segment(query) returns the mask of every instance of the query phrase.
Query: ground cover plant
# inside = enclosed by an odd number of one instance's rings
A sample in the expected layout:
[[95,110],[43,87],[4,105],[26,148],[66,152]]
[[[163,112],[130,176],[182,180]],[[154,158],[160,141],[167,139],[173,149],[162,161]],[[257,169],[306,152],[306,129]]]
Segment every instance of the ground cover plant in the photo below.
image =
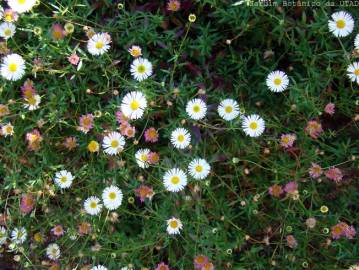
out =
[[1,0],[0,25],[1,82],[0,93],[0,269],[80,269],[84,270],[139,269],[167,270],[172,269],[359,269],[358,220],[359,175],[358,160],[359,9],[344,3],[315,2],[317,7],[289,6],[287,1],[168,0],[164,1]]

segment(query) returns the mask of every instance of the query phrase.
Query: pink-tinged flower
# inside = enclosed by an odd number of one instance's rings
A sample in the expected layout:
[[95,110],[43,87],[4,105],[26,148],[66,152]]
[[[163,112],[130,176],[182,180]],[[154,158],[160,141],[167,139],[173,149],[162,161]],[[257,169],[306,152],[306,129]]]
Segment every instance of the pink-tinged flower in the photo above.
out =
[[206,265],[209,261],[207,256],[203,255],[198,255],[194,257],[194,265],[195,269],[200,269]]
[[333,167],[329,169],[325,172],[325,176],[330,179],[336,182],[340,182],[342,180],[343,176],[343,175],[340,169]]
[[116,114],[116,118],[119,124],[126,123],[127,123],[129,119],[125,116],[123,114],[121,111],[117,111]]
[[325,107],[324,111],[328,114],[331,115],[333,115],[335,112],[335,104],[333,103],[328,103]]
[[289,182],[285,185],[284,190],[287,193],[293,194],[297,192],[298,188],[298,184],[296,182],[292,181],[290,182]]
[[61,40],[65,37],[66,33],[62,26],[59,24],[54,24],[52,27],[51,32],[53,39],[59,41],[57,40]]
[[147,159],[148,157],[147,161],[149,164],[154,165],[158,163],[160,159],[160,157],[158,153],[156,152],[151,152],[149,153]]
[[36,93],[36,91],[33,85],[33,81],[29,79],[27,79],[21,87],[22,95],[25,98],[29,98],[33,97]]
[[65,148],[66,148],[71,151],[72,150],[76,148],[77,146],[77,141],[75,137],[67,137],[65,140],[64,144]]
[[67,57],[68,61],[73,65],[77,65],[79,62],[80,58],[76,53],[72,53],[71,55]]
[[294,134],[282,134],[281,137],[280,142],[281,146],[285,148],[289,148],[292,147],[296,139],[296,135]]
[[51,229],[51,231],[56,237],[60,237],[60,236],[64,235],[64,230],[62,226],[63,225],[58,225],[60,224],[56,225]]
[[152,187],[144,185],[141,185],[141,186],[136,189],[135,188],[135,193],[138,198],[139,196],[140,201],[143,202],[147,198],[151,200],[154,194],[153,191]]
[[169,270],[170,269],[168,265],[163,262],[159,264],[158,264],[155,270]]
[[215,268],[213,264],[214,263],[208,262],[206,265],[201,268],[201,270],[214,270]]
[[269,191],[268,189],[269,194],[275,197],[280,197],[284,192],[281,186],[276,184],[274,186],[273,184],[270,188],[269,186]]
[[132,47],[128,49],[128,51],[132,57],[136,58],[142,55],[142,51],[140,47],[135,45],[132,45],[134,46],[130,46]]
[[292,249],[296,248],[298,244],[297,241],[293,235],[287,235],[286,239],[288,247],[292,248]]
[[309,121],[306,128],[305,129],[306,133],[312,137],[313,138],[318,138],[319,136],[323,131],[322,126],[318,121],[312,120],[310,121]]
[[176,12],[177,11],[180,9],[181,5],[180,1],[176,0],[169,0],[167,3],[167,10],[170,11]]
[[128,137],[129,138],[133,138],[135,135],[136,130],[134,126],[128,125],[124,130],[123,135]]
[[21,200],[20,207],[20,211],[25,214],[27,214],[31,212],[34,207],[35,203],[35,200],[33,196],[29,193],[25,194],[23,194]]
[[323,171],[320,165],[317,164],[312,162],[312,165],[310,169],[309,170],[309,175],[313,178],[317,178],[321,176],[323,172]]
[[26,140],[28,143],[28,147],[30,151],[37,151],[40,149],[40,145],[43,140],[43,138],[40,133],[37,129],[35,129],[30,132],[26,133]]
[[3,14],[4,18],[5,21],[8,22],[13,22],[17,21],[19,16],[18,16],[17,12],[13,11],[14,10],[7,8],[9,9],[5,9]]
[[85,114],[87,115],[82,115],[79,120],[80,124],[79,130],[86,134],[87,132],[93,128],[93,122],[94,116],[91,114]]
[[332,226],[331,230],[332,238],[336,240],[340,239],[342,237],[349,238],[347,239],[352,239],[355,237],[356,233],[356,231],[354,227],[353,226],[349,226],[348,224],[344,222],[341,222],[337,224],[333,226]]
[[146,130],[144,134],[145,138],[146,143],[147,142],[151,142],[154,143],[158,141],[159,135],[156,129],[152,127],[147,129]]

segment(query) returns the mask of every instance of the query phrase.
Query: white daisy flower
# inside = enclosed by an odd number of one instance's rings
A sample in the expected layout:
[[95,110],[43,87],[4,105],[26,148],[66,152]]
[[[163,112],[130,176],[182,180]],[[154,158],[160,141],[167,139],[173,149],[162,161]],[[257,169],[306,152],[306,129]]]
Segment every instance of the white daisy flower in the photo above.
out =
[[97,215],[101,212],[102,208],[102,203],[101,205],[100,200],[99,198],[95,196],[90,196],[92,197],[87,198],[84,203],[84,208],[86,212],[90,215]]
[[289,84],[289,80],[287,75],[282,71],[276,70],[278,71],[274,71],[269,74],[266,79],[266,84],[270,91],[275,92],[283,92],[287,88]]
[[173,217],[167,220],[167,233],[172,235],[173,234],[180,234],[180,230],[182,230],[183,226],[182,222],[178,219],[174,217]]
[[133,77],[138,81],[142,81],[146,79],[151,76],[153,72],[153,68],[151,62],[148,60],[144,58],[137,58],[133,60],[133,61],[130,68],[130,71]]
[[265,128],[265,123],[263,119],[259,116],[255,114],[251,115],[250,115],[243,118],[242,127],[245,134],[251,137],[257,137],[261,135],[264,132]]
[[25,62],[23,58],[20,55],[16,54],[11,54],[4,57],[0,68],[2,77],[8,80],[16,81],[17,80],[21,79],[25,73]]
[[351,14],[347,12],[343,11],[339,11],[332,14],[331,17],[332,19],[328,21],[328,26],[330,31],[337,37],[345,37],[349,35],[353,30],[354,26],[354,20]]
[[356,36],[354,41],[354,45],[355,49],[359,51],[359,32]]
[[141,149],[137,151],[135,155],[136,161],[139,167],[142,168],[147,168],[149,167],[148,158],[148,154],[150,153],[150,149]]
[[171,139],[171,142],[174,146],[175,147],[179,149],[183,149],[189,146],[191,141],[191,135],[187,129],[183,128],[178,128],[173,131],[172,130],[170,141]]
[[347,69],[347,75],[351,81],[356,82],[358,85],[359,83],[359,62],[355,62],[351,64],[350,64]]
[[193,99],[188,102],[186,107],[186,111],[190,118],[197,120],[203,119],[206,115],[207,111],[207,107],[205,102],[203,100],[196,98],[197,99]]
[[102,145],[104,149],[105,153],[109,154],[110,155],[115,155],[119,153],[124,149],[125,141],[124,137],[119,133],[117,132],[112,132],[103,138],[103,143]]
[[125,117],[129,118],[130,119],[138,119],[142,117],[145,110],[147,106],[147,102],[146,98],[142,92],[137,91],[134,91],[127,93],[122,100],[121,106],[121,110]]
[[16,244],[21,244],[25,242],[27,238],[27,233],[25,228],[23,227],[19,227],[21,228],[16,228],[11,231],[11,241]]
[[4,244],[6,242],[7,236],[6,228],[2,226],[0,226],[0,246]]
[[186,173],[182,170],[177,168],[173,168],[173,169],[168,170],[163,177],[163,181],[165,188],[169,191],[174,192],[182,191],[187,184],[187,178]]
[[91,270],[109,270],[104,266],[102,265],[99,265],[92,267]]
[[105,53],[109,50],[111,41],[111,38],[109,34],[107,33],[99,33],[94,35],[88,40],[87,47],[89,53],[95,56],[104,54]]
[[205,159],[193,159],[195,160],[191,161],[188,167],[189,173],[193,178],[199,180],[204,179],[209,175],[211,167]]
[[14,11],[18,13],[24,13],[29,11],[35,6],[36,2],[36,0],[7,0],[7,2],[10,8]]
[[46,249],[46,253],[47,257],[51,260],[55,260],[59,259],[61,254],[59,246],[55,243],[51,243],[51,245],[50,243]]
[[16,31],[16,28],[14,24],[12,23],[6,22],[4,22],[0,24],[0,37],[5,38],[3,39],[8,39],[13,37]]
[[27,110],[31,111],[35,110],[39,108],[39,105],[41,101],[41,97],[37,94],[36,94],[29,97],[25,98],[26,103],[24,104],[24,108],[29,109]]
[[102,194],[102,199],[106,208],[110,210],[114,210],[118,208],[122,203],[123,198],[123,194],[121,190],[117,187],[115,186],[112,186],[105,188]]
[[7,124],[2,126],[1,131],[3,136],[7,137],[8,136],[13,136],[14,132],[14,128],[10,122],[8,123]]
[[240,113],[239,105],[238,104],[235,100],[231,99],[226,99],[221,101],[218,107],[218,113],[224,120],[229,121],[230,121],[236,118]]
[[74,178],[70,171],[65,170],[61,170],[61,171],[56,172],[54,179],[55,184],[59,186],[60,188],[64,189],[69,188],[72,184]]

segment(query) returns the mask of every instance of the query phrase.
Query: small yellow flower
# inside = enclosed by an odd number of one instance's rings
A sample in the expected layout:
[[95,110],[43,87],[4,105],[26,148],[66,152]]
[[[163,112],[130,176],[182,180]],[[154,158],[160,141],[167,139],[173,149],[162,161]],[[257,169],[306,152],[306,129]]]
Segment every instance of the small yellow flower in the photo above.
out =
[[328,212],[329,210],[330,209],[326,206],[324,205],[320,207],[321,214],[322,212],[323,214]]
[[74,25],[71,23],[66,23],[64,27],[65,30],[67,34],[70,34],[74,32]]
[[194,14],[190,14],[188,18],[189,22],[193,23],[194,22],[196,21],[196,15]]
[[93,152],[98,152],[99,150],[99,146],[98,142],[97,142],[93,140],[88,144],[88,147],[87,147],[90,152],[95,153]]
[[33,31],[35,35],[40,36],[42,33],[42,28],[40,27],[34,27]]
[[38,232],[34,234],[34,240],[37,242],[42,242],[43,240],[42,234],[39,232]]

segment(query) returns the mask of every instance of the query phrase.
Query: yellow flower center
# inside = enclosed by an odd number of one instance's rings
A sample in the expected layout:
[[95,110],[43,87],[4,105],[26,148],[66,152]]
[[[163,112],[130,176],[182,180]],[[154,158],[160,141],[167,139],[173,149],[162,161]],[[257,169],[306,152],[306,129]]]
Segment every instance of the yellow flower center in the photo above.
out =
[[254,130],[257,129],[258,125],[256,122],[251,122],[249,126],[250,128]]
[[185,139],[184,135],[181,134],[180,136],[179,134],[177,138],[179,142],[183,142]]
[[286,144],[289,143],[289,138],[287,137],[283,137],[282,140],[282,142]]
[[138,66],[137,69],[138,73],[142,73],[141,74],[145,72],[146,70],[145,66],[142,64]]
[[198,105],[194,105],[193,107],[193,111],[197,113],[200,111],[200,106]]
[[171,183],[174,184],[178,184],[180,182],[180,178],[177,176],[173,176],[171,179]]
[[202,172],[203,171],[203,167],[201,165],[197,165],[195,168],[196,172]]
[[26,0],[18,0],[18,3],[21,4],[25,4]]
[[11,29],[6,29],[4,32],[5,36],[10,36],[12,32]]
[[116,199],[116,193],[114,192],[110,192],[109,194],[109,198],[112,200]]
[[231,113],[233,110],[232,106],[226,106],[225,109],[226,114],[227,113]]
[[199,264],[205,263],[204,262],[205,260],[203,256],[200,256],[196,258],[196,262]]
[[12,62],[9,66],[10,73],[11,72],[16,72],[18,68],[17,64],[13,63]]
[[6,14],[4,19],[6,20],[4,21],[11,22],[13,19],[11,14]]
[[61,184],[62,183],[66,183],[67,179],[67,177],[66,176],[62,176],[60,179]]
[[274,80],[274,84],[277,86],[279,86],[282,82],[283,81],[279,78],[275,78]]
[[34,106],[32,105],[36,105],[36,99],[32,96],[27,99],[28,104]]
[[103,42],[99,41],[97,42],[96,42],[95,46],[98,50],[99,49],[103,48],[104,44]]
[[93,209],[97,207],[97,203],[93,201],[93,202],[90,203],[90,208],[94,208]]
[[345,20],[341,19],[340,19],[336,21],[336,24],[337,28],[342,29],[346,26],[346,24]]
[[359,76],[359,69],[355,69],[354,72],[355,75],[358,76]]
[[9,126],[6,127],[6,132],[9,134],[13,132],[13,127]]
[[136,57],[140,55],[141,54],[140,50],[136,49],[132,49],[131,52],[132,56]]
[[111,147],[113,148],[117,148],[119,146],[119,142],[117,140],[113,140],[111,143]]
[[176,229],[178,226],[178,222],[176,220],[172,220],[172,222],[171,220],[169,224],[171,228]]
[[137,110],[140,106],[139,102],[138,102],[135,100],[131,102],[130,106],[132,110]]
[[143,161],[147,161],[148,160],[148,156],[146,154],[142,154],[141,157],[142,162]]

